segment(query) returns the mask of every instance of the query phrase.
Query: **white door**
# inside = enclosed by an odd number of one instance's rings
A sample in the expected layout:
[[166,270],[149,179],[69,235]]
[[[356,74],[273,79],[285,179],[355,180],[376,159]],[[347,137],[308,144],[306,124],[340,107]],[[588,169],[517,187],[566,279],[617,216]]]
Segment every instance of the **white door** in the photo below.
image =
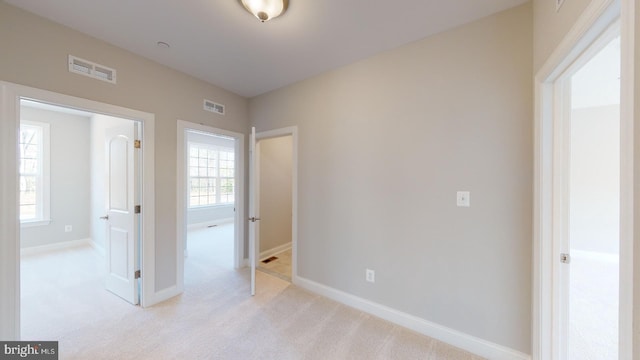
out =
[[255,295],[256,279],[256,267],[257,245],[256,240],[258,215],[257,212],[257,173],[256,150],[256,142],[255,127],[252,126],[250,138],[250,153],[249,176],[249,258],[251,269],[251,296]]
[[106,196],[107,212],[103,218],[106,222],[106,244],[105,248],[107,273],[106,280],[106,289],[133,304],[139,304],[139,289],[136,274],[138,268],[138,226],[139,216],[136,212],[136,202],[138,198],[136,182],[138,168],[134,145],[137,133],[136,123],[132,122],[126,125],[106,130]]

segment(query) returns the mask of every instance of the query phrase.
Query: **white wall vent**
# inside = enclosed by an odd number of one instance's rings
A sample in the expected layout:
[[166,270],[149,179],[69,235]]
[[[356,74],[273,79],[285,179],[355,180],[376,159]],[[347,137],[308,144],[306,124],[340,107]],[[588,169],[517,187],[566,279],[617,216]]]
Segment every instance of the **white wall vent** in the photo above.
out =
[[107,67],[93,62],[76,57],[72,55],[69,55],[69,71],[74,73],[83,75],[115,84],[116,82],[116,70]]
[[225,113],[225,106],[221,104],[216,103],[210,100],[204,99],[204,110],[216,113],[222,115],[226,114]]

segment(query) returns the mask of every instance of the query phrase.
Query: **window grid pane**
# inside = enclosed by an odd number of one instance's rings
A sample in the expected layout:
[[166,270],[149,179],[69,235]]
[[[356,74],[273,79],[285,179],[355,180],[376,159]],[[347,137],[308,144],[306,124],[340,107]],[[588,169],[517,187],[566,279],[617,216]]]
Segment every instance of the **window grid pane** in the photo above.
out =
[[190,189],[189,198],[189,207],[208,206],[222,204],[231,204],[235,201],[234,186],[234,152],[226,148],[214,147],[203,144],[189,143],[189,184]]
[[35,125],[21,124],[20,128],[19,147],[19,152],[20,156],[19,163],[19,208],[20,212],[19,216],[21,220],[37,220],[43,217],[42,210],[43,206],[42,170],[43,149],[42,145],[43,141],[43,127]]

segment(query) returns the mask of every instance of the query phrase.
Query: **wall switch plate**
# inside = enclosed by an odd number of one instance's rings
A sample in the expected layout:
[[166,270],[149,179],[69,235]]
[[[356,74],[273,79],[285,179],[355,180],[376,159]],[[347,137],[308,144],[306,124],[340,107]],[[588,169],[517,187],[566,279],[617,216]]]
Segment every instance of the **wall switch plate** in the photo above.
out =
[[470,207],[470,192],[468,191],[458,191],[457,194],[457,206],[460,207]]
[[366,269],[366,281],[369,282],[374,283],[375,281],[375,271],[370,269]]
[[71,232],[72,230],[72,225],[65,225],[65,232]]

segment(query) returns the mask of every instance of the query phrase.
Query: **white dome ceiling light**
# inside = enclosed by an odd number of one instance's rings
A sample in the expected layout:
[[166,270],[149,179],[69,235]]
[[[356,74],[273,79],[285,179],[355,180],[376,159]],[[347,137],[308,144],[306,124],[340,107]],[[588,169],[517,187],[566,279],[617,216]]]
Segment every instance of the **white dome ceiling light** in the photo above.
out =
[[248,11],[262,22],[270,20],[283,14],[287,10],[289,1],[287,0],[238,0],[244,7]]

